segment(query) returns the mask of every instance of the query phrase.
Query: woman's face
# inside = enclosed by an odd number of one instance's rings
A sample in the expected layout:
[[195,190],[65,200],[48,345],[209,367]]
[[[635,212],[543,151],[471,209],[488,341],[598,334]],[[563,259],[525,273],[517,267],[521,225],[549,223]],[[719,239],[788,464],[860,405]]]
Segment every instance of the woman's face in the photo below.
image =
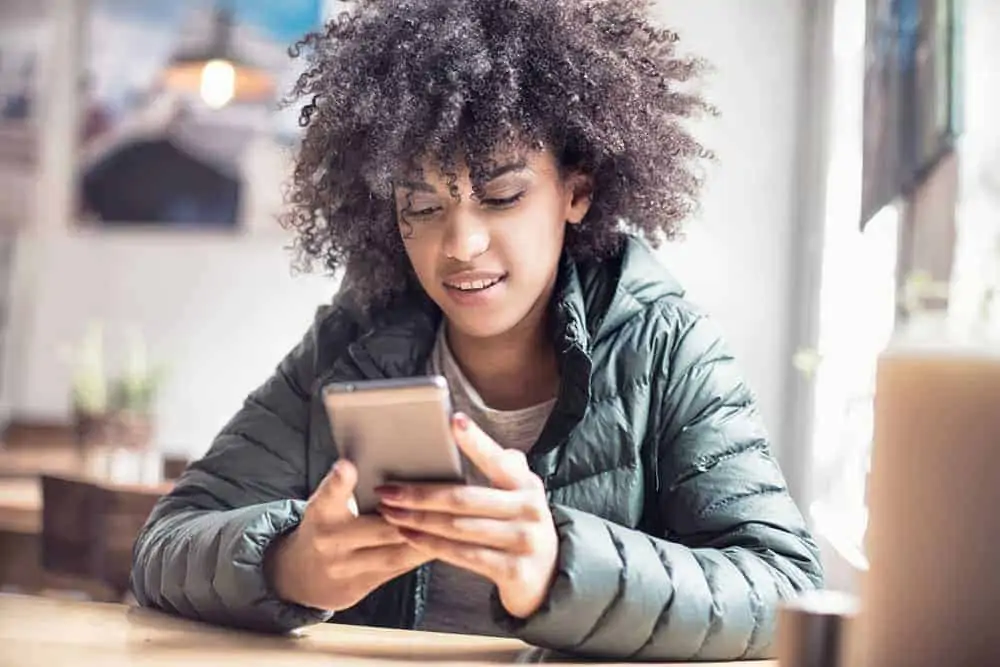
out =
[[449,178],[432,165],[424,165],[423,175],[396,182],[395,193],[397,216],[408,257],[424,290],[439,306],[452,327],[466,335],[479,338],[495,337],[509,332],[530,315],[545,308],[555,282],[567,224],[580,224],[590,206],[590,180],[580,174],[563,177],[555,158],[547,150],[495,158],[494,167],[484,178],[479,197],[474,194],[467,167],[457,169],[458,198],[449,193]]

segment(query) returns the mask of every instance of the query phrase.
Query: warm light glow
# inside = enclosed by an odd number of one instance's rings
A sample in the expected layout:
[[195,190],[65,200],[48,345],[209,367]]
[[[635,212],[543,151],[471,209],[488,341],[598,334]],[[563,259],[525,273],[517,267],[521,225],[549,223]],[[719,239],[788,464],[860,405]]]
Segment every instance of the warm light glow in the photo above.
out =
[[231,63],[225,60],[211,60],[205,64],[201,72],[200,93],[203,100],[210,108],[218,109],[226,105],[233,99],[235,92],[236,74],[235,69]]

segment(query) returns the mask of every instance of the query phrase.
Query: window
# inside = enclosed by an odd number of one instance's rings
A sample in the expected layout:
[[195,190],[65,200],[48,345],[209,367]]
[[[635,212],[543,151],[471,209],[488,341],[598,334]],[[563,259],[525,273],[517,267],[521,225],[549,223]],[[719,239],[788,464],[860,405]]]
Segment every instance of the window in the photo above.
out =
[[861,232],[858,222],[861,197],[862,151],[862,116],[864,85],[866,0],[835,0],[834,22],[831,131],[821,275],[818,348],[819,364],[815,372],[814,416],[811,439],[813,492],[809,512],[817,535],[823,538],[847,564],[856,569],[867,567],[862,547],[867,518],[865,490],[873,423],[873,397],[877,356],[889,341],[894,325],[896,294],[896,268],[899,213],[895,207],[884,208]]

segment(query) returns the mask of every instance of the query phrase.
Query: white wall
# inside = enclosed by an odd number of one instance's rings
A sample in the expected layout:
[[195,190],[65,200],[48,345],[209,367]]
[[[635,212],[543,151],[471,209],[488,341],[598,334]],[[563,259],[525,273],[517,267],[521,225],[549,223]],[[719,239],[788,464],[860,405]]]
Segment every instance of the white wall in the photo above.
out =
[[[7,399],[17,414],[34,417],[65,418],[68,370],[56,359],[56,347],[81,333],[89,316],[136,322],[147,332],[154,353],[168,360],[174,370],[161,404],[163,441],[168,448],[201,453],[216,430],[305,330],[315,305],[331,296],[333,285],[320,278],[291,278],[280,238],[263,235],[229,239],[158,235],[100,236],[66,232],[66,195],[58,187],[70,170],[65,141],[69,129],[65,108],[53,110],[49,130],[49,179],[42,188],[42,235],[23,257],[13,335],[16,358],[7,365]],[[660,2],[662,20],[681,32],[684,47],[708,58],[716,66],[706,91],[725,114],[699,128],[699,135],[720,157],[712,171],[701,217],[691,225],[688,242],[666,249],[664,257],[696,299],[721,321],[775,432],[779,433],[786,399],[784,385],[790,354],[788,339],[796,152],[797,82],[803,44],[803,0],[702,0]],[[72,52],[71,28],[63,26],[63,40]]]
[[37,283],[25,365],[16,407],[21,415],[51,419],[66,418],[69,369],[56,353],[60,346],[79,340],[88,322],[96,317],[116,329],[108,331],[108,364],[120,363],[121,330],[116,328],[136,324],[144,332],[153,358],[168,363],[169,375],[161,400],[161,435],[164,448],[196,452],[206,447],[212,435],[239,406],[247,392],[264,380],[308,328],[315,307],[332,296],[334,285],[320,277],[291,277],[288,256],[280,247],[266,241],[130,236],[103,238],[96,236],[68,236],[46,239],[36,259],[40,278]]
[[714,69],[705,92],[722,113],[720,118],[705,122],[697,131],[704,143],[718,154],[718,163],[711,169],[700,218],[689,223],[688,241],[666,248],[664,259],[689,289],[689,295],[719,320],[756,393],[779,451],[788,401],[785,385],[792,353],[789,339],[795,204],[798,156],[799,68],[803,66],[806,0],[701,0],[697,1],[660,0],[658,12],[663,22],[680,32],[681,47],[709,59]]
[[959,213],[959,247],[956,262],[959,269],[990,268],[982,265],[995,259],[992,250],[1000,233],[1000,145],[1000,128],[996,122],[1000,109],[1000,39],[1000,4],[993,0],[966,0],[966,39],[965,118],[966,132],[961,145],[962,201]]
[[965,147],[966,152],[974,153],[978,150],[998,151],[997,144],[1000,140],[1000,130],[996,125],[997,112],[1000,107],[1000,42],[996,38],[1000,31],[1000,4],[993,0],[965,0],[967,16],[966,25],[966,97],[965,116],[967,135],[985,140],[989,146],[973,145]]

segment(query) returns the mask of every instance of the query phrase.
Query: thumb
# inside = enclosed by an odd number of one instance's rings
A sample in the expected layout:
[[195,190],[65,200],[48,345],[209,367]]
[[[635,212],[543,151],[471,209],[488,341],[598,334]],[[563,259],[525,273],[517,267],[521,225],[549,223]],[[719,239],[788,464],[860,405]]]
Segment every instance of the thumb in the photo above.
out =
[[496,488],[508,490],[516,490],[524,488],[526,484],[530,484],[533,476],[522,453],[516,450],[506,450],[498,444],[466,415],[459,413],[453,418],[453,432],[457,446],[469,460],[487,479]]
[[353,495],[357,482],[358,475],[356,467],[347,460],[338,460],[316,489],[309,501],[309,506],[313,508],[324,523],[342,523],[358,516],[358,512],[356,502]]

